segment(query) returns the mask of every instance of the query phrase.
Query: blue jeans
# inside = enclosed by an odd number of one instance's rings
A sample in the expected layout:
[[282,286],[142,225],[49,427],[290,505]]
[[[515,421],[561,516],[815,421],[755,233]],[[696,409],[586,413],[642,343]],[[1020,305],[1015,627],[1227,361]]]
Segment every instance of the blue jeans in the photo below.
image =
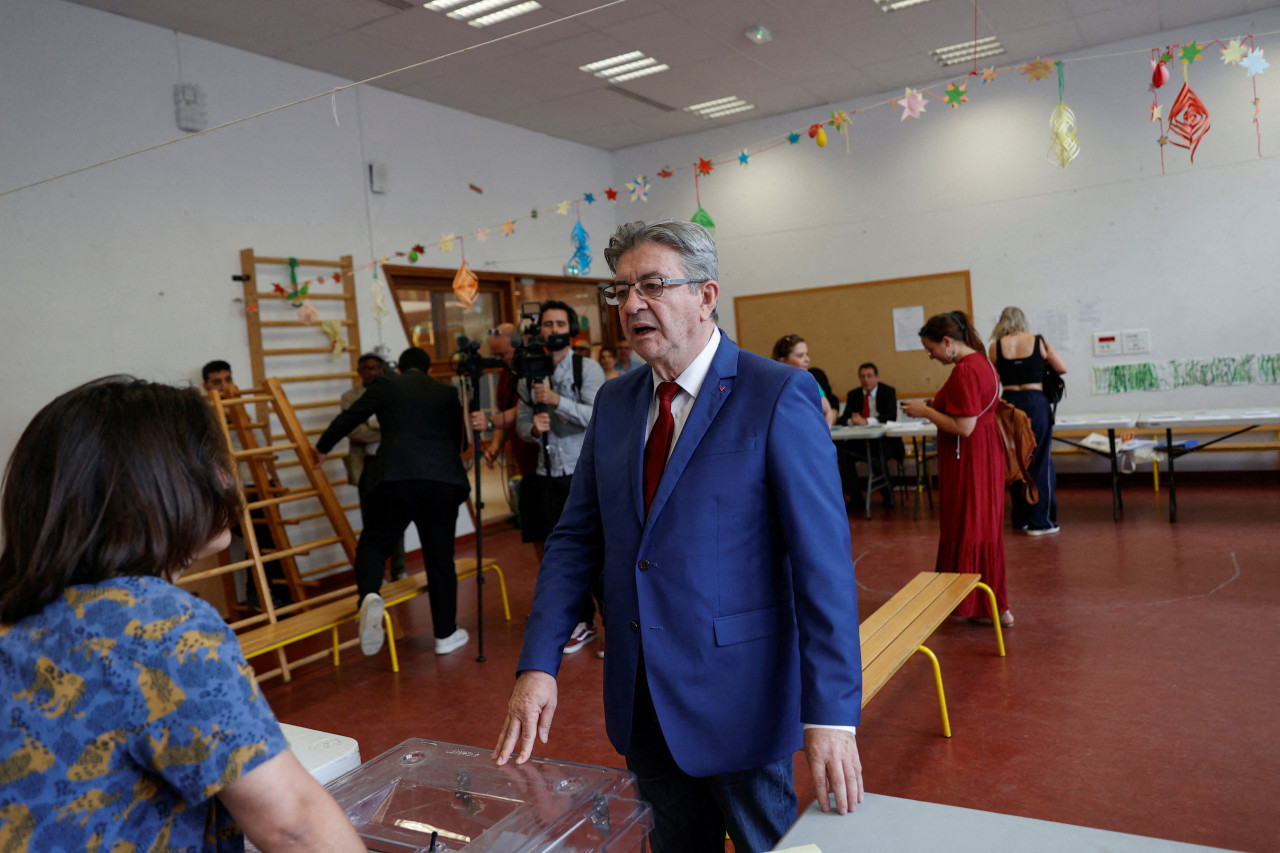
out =
[[739,853],[762,853],[773,849],[797,818],[798,802],[793,783],[794,764],[791,756],[757,768],[703,778],[692,777],[682,771],[674,761],[656,716],[642,658],[637,677],[630,748],[626,758],[628,768],[637,776],[642,797],[654,809],[655,827],[649,838],[654,853],[723,853],[726,830]]
[[1020,484],[1012,489],[1011,518],[1013,529],[1047,529],[1057,525],[1056,472],[1051,458],[1053,417],[1051,407],[1042,391],[1031,389],[1015,391],[1005,391],[1002,396],[1011,404],[1028,415],[1037,444],[1028,472],[1035,482],[1040,497],[1036,504],[1027,503],[1024,490]]

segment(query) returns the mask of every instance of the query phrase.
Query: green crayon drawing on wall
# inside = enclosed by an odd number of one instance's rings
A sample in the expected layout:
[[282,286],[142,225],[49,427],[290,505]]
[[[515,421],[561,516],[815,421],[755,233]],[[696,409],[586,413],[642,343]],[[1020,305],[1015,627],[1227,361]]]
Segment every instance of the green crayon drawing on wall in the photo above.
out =
[[1159,363],[1149,362],[1091,367],[1091,394],[1102,395],[1192,387],[1219,387],[1255,384],[1280,384],[1280,353],[1258,355],[1222,356],[1206,359],[1180,359]]

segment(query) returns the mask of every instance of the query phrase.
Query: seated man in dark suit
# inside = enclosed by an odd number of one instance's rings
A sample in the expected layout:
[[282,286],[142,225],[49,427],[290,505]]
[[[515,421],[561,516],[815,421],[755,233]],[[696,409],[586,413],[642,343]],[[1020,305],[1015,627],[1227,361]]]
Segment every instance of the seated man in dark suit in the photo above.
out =
[[[879,382],[877,365],[869,362],[859,366],[860,387],[848,391],[844,408],[837,420],[837,425],[883,424],[895,420],[898,408],[895,387]],[[879,468],[879,454],[872,451],[868,462],[869,441],[841,442],[840,453],[841,471],[845,489],[851,496],[851,504],[860,502],[861,492],[857,483],[856,462],[860,460]],[[900,462],[906,457],[902,438],[882,438],[884,459],[894,458]],[[887,480],[880,490],[887,506],[894,506],[892,486]],[[874,474],[884,473],[873,469]]]

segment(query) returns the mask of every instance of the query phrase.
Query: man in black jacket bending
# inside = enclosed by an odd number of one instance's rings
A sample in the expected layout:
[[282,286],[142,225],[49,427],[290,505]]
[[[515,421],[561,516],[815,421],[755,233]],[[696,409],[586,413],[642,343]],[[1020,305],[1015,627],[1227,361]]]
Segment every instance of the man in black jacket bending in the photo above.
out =
[[358,543],[354,568],[361,602],[359,631],[363,654],[377,654],[386,638],[383,626],[384,602],[379,594],[385,564],[411,520],[418,530],[427,577],[437,654],[445,654],[464,646],[470,635],[456,624],[457,583],[453,560],[455,527],[459,503],[466,499],[470,488],[460,456],[467,444],[462,406],[455,388],[430,377],[431,357],[420,348],[410,347],[399,357],[399,376],[378,378],[353,405],[335,418],[311,450],[315,465],[323,463],[326,453],[357,426],[376,414],[381,428],[381,444],[362,479],[368,479],[365,524]]

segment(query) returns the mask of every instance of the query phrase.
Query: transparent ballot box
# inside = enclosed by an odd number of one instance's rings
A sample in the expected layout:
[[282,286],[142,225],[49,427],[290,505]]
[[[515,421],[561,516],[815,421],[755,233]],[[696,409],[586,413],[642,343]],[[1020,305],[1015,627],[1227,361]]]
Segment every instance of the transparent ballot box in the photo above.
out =
[[415,738],[408,740],[331,782],[327,787],[353,823],[369,850],[378,853],[433,853],[452,853],[591,853],[641,853],[653,822],[649,805],[640,801],[634,775],[624,770],[534,758],[523,764],[495,765],[488,750]]

